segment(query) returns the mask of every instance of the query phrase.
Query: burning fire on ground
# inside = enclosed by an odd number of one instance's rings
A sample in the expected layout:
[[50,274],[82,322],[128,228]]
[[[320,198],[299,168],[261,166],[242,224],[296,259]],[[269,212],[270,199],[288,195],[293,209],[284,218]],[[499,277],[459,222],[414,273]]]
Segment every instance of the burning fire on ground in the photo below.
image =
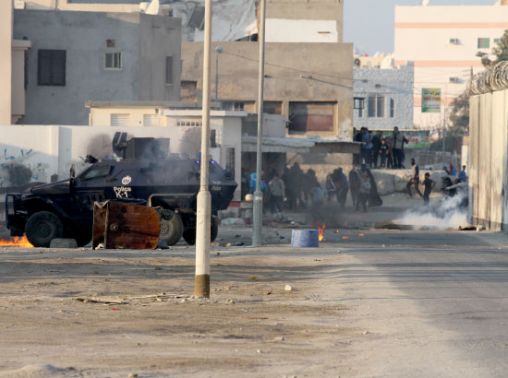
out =
[[324,241],[325,238],[326,226],[325,224],[318,224],[317,226],[318,234],[318,238],[320,242]]
[[12,247],[29,248],[33,248],[33,246],[28,240],[25,236],[21,237],[15,237],[8,239],[0,239],[0,247]]

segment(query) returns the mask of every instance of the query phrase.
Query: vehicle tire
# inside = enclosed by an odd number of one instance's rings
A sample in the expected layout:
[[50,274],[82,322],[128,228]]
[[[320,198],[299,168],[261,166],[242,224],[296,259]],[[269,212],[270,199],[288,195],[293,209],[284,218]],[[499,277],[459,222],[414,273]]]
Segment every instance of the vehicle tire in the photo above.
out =
[[49,247],[52,240],[56,238],[62,238],[64,233],[64,229],[62,221],[60,220],[58,216],[51,212],[46,211],[42,211],[33,214],[28,219],[25,226],[25,234],[32,245],[36,247]]
[[171,210],[167,209],[160,210],[161,225],[160,240],[166,242],[167,246],[172,246],[178,243],[182,237],[184,229],[183,223],[181,218],[179,214]]
[[[196,229],[194,228],[188,228],[190,229],[186,229],[183,233],[183,237],[187,244],[191,245],[195,245],[196,239]],[[213,216],[211,222],[211,242],[215,241],[218,235],[219,222],[217,217]]]

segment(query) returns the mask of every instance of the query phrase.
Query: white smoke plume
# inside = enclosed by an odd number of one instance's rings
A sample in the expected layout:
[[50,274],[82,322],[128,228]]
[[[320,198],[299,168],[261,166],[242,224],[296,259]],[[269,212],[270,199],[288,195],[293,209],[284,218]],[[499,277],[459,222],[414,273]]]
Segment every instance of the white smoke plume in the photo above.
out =
[[469,226],[467,214],[467,207],[460,206],[466,199],[466,194],[459,192],[456,196],[445,198],[428,206],[422,207],[418,209],[413,209],[406,211],[402,217],[394,221],[395,224],[412,226],[416,229],[422,229],[441,230],[456,229]]

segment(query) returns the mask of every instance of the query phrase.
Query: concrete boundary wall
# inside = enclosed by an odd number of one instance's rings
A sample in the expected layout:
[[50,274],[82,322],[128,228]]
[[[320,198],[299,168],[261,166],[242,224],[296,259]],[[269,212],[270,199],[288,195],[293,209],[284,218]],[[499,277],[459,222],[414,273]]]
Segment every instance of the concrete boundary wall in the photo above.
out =
[[472,96],[470,100],[470,145],[469,149],[470,203],[469,215],[473,223],[485,226],[488,230],[497,231],[508,229],[508,202],[505,194],[508,189],[508,142],[508,89],[495,92]]

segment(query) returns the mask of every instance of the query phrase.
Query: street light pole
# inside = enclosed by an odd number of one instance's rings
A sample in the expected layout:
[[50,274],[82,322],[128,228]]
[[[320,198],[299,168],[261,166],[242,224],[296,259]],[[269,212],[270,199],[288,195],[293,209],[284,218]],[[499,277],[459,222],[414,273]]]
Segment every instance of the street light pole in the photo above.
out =
[[216,56],[215,75],[215,101],[218,101],[219,95],[219,55],[223,53],[225,51],[224,50],[221,46],[217,46],[215,49]]
[[263,113],[264,91],[264,74],[265,52],[265,32],[266,0],[259,0],[260,8],[260,17],[258,38],[259,50],[259,68],[257,109],[258,117],[257,140],[256,173],[256,189],[254,194],[253,209],[253,222],[252,245],[255,247],[262,245],[263,194],[261,189],[262,171],[262,149],[263,127]]
[[210,140],[209,136],[210,106],[210,70],[211,54],[212,0],[205,0],[205,21],[203,71],[203,86],[201,147],[200,166],[201,170],[200,177],[200,190],[197,197],[196,243],[196,254],[195,283],[194,296],[202,298],[209,298],[210,294],[210,259],[209,255],[211,232],[211,195],[208,189],[209,177],[209,146]]

